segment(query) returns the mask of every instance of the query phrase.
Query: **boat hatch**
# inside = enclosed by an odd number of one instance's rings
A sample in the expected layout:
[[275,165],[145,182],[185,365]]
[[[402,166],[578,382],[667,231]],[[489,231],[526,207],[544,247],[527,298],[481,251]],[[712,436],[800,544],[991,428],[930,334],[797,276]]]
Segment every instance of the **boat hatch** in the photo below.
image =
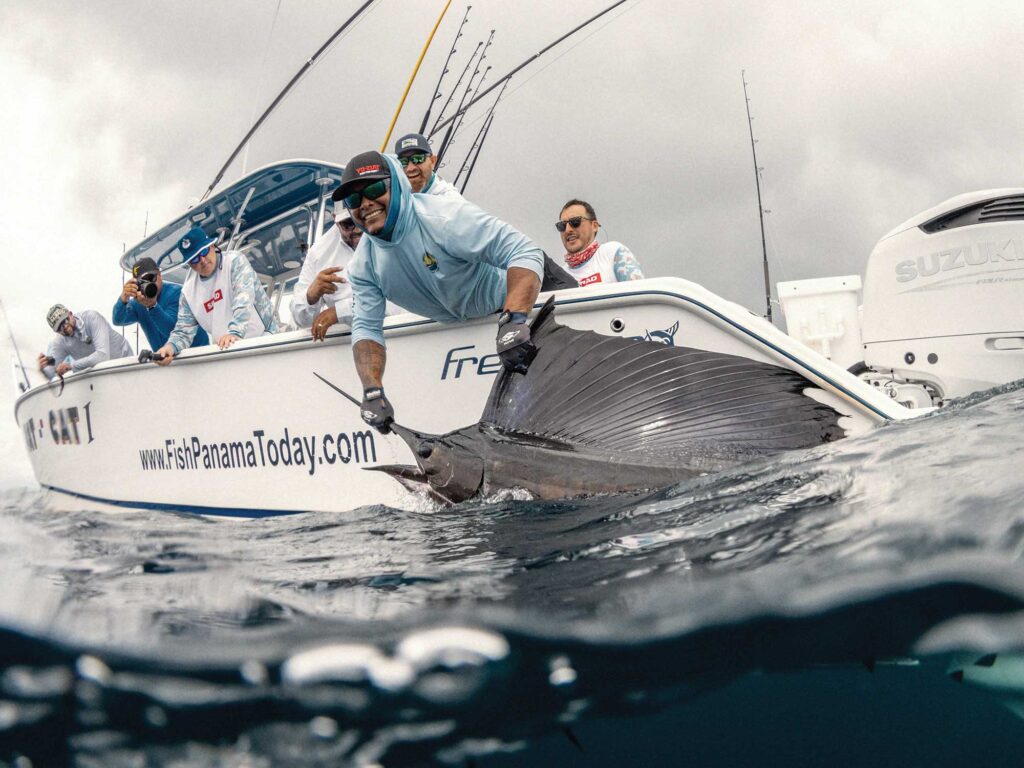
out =
[[268,166],[253,172],[191,209],[126,252],[121,259],[121,267],[129,273],[134,264],[143,257],[152,258],[164,272],[165,279],[181,284],[187,273],[181,268],[182,259],[176,243],[193,226],[201,226],[210,236],[218,235],[221,247],[229,246],[244,252],[265,284],[283,283],[297,276],[309,244],[311,231],[321,231],[329,217],[323,216],[331,191],[340,183],[343,166],[309,160],[295,160]]

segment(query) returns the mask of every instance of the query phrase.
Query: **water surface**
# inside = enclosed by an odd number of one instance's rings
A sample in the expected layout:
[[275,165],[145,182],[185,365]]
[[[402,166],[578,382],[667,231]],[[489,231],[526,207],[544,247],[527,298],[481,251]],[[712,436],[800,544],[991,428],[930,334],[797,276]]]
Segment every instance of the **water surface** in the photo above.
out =
[[1018,659],[1024,625],[1024,390],[1019,383],[966,399],[921,420],[884,426],[867,435],[646,493],[548,503],[510,497],[440,509],[423,501],[414,511],[383,507],[245,520],[145,511],[56,513],[35,490],[14,490],[0,497],[1,654],[0,758],[17,765],[531,765],[1017,765],[1024,742],[1024,661]]

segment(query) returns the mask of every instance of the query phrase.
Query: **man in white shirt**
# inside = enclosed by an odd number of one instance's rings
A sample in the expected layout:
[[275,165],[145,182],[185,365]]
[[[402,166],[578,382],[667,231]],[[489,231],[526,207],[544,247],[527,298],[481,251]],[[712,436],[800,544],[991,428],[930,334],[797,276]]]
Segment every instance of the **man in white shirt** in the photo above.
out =
[[325,330],[338,321],[339,316],[351,317],[351,290],[344,273],[362,234],[345,208],[339,205],[335,211],[335,226],[323,233],[307,254],[294,290],[290,307],[293,318],[299,327],[310,327],[313,339],[322,339]]
[[221,251],[217,244],[217,238],[209,236],[199,227],[194,227],[178,242],[178,249],[191,270],[185,280],[180,297],[177,321],[167,343],[155,353],[154,360],[158,365],[169,365],[175,356],[190,345],[199,327],[207,332],[211,341],[224,351],[240,340],[277,332],[277,325],[269,297],[245,254],[239,251]]
[[398,157],[406,176],[409,180],[414,193],[437,195],[462,200],[462,196],[453,185],[438,176],[435,172],[437,157],[433,152],[427,139],[422,134],[412,133],[399,138],[395,145],[395,153]]
[[630,250],[619,242],[611,241],[601,244],[596,239],[600,224],[593,208],[588,202],[573,198],[562,207],[559,220],[555,226],[566,249],[564,259],[568,273],[577,281],[580,287],[645,278],[639,264]]

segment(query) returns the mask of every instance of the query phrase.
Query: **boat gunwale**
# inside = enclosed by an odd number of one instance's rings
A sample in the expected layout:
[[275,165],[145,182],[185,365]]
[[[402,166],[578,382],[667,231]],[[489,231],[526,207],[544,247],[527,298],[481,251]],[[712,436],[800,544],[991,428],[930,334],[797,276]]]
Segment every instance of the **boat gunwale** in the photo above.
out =
[[[613,292],[608,289],[596,291],[592,288],[572,289],[555,295],[555,306],[567,306],[620,299],[636,304],[645,297],[662,296],[680,300],[696,307],[719,321],[749,337],[774,354],[785,358],[811,381],[830,389],[856,402],[883,421],[898,420],[924,415],[924,408],[920,413],[904,408],[871,390],[881,402],[874,404],[825,373],[769,340],[752,328],[742,324],[701,300],[680,291],[641,287],[640,283],[669,281],[694,288],[744,312],[759,322],[768,323],[763,318],[708,291],[699,285],[680,278],[671,277],[629,282],[631,290]],[[174,360],[177,365],[210,360],[224,353],[253,355],[297,344],[316,344],[305,328],[241,341],[223,351],[210,344],[208,348],[193,348],[184,351]],[[429,326],[453,326],[411,314],[405,314],[386,319],[384,330],[386,337],[426,331]],[[93,368],[73,375],[75,381],[97,376],[135,371],[140,364],[132,357],[113,361],[106,361]],[[15,421],[22,402],[42,391],[61,386],[61,381],[51,381],[32,388],[20,395],[14,403]],[[351,329],[328,332],[326,339],[338,340],[351,336]],[[491,321],[489,316],[466,321],[457,325],[478,324]],[[801,344],[773,326],[767,326],[795,345]],[[533,307],[541,307],[547,295],[541,293]]]

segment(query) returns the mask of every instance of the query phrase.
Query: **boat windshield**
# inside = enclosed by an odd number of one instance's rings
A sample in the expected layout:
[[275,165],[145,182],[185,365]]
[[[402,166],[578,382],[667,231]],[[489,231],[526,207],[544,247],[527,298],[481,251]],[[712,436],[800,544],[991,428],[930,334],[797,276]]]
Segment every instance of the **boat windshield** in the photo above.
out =
[[321,232],[331,224],[325,210],[331,192],[340,182],[344,167],[312,160],[295,160],[272,165],[255,171],[191,209],[126,252],[121,259],[121,268],[130,273],[132,266],[143,257],[152,258],[162,270],[167,281],[182,283],[187,274],[176,244],[188,230],[198,225],[209,235],[218,237],[220,247],[237,249],[247,254],[254,269],[266,285],[293,283],[297,277],[307,250],[313,241],[309,234]]

